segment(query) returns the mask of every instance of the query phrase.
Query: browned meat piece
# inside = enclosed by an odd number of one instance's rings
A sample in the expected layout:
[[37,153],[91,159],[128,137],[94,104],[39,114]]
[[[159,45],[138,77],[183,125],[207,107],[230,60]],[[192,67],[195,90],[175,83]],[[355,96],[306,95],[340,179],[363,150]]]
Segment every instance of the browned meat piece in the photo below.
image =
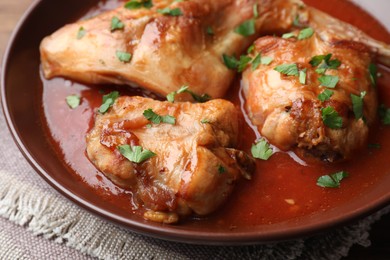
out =
[[[222,54],[233,55],[242,53],[263,31],[283,31],[289,29],[299,9],[301,1],[265,0],[260,1],[252,0],[195,0],[178,2],[170,1],[154,0],[152,9],[144,8],[129,10],[122,6],[86,21],[80,21],[66,26],[43,40],[41,47],[42,68],[46,77],[64,76],[87,83],[104,83],[127,84],[142,87],[164,96],[178,89],[183,85],[189,85],[196,94],[208,94],[215,99],[223,96],[233,80],[234,72],[226,67],[222,59]],[[258,15],[254,21],[254,30],[249,37],[238,34],[235,30],[238,26],[252,19],[257,11]],[[176,16],[159,14],[156,10],[166,8],[174,9],[179,8],[182,15]],[[124,25],[123,29],[110,32],[111,20],[116,16]],[[117,51],[129,53],[133,55],[129,62],[121,62],[116,56]],[[80,39],[76,39],[80,28],[84,29],[85,35]]]
[[[248,179],[254,169],[254,161],[243,152],[233,149],[237,145],[238,125],[238,115],[233,104],[223,100],[215,100],[200,104],[162,102],[140,97],[120,97],[109,112],[103,115],[98,115],[94,127],[87,137],[87,154],[96,167],[118,185],[132,190],[136,199],[148,210],[145,214],[145,218],[155,221],[171,223],[177,221],[180,216],[189,214],[193,212],[200,215],[205,215],[210,213],[220,206],[227,198],[233,189],[235,182],[243,176]],[[134,163],[127,159],[119,152],[118,147],[126,144],[132,146],[141,146],[157,155],[140,163]],[[150,109],[158,115],[163,116],[169,115],[175,118],[174,124],[166,123],[155,124],[147,120],[143,113]]]
[[[261,65],[255,70],[248,68],[243,75],[243,85],[246,98],[246,107],[252,121],[258,128],[262,135],[268,139],[271,143],[284,150],[297,148],[301,154],[309,153],[323,160],[332,161],[349,158],[354,150],[361,148],[366,142],[369,129],[375,118],[377,109],[377,101],[376,92],[370,78],[369,67],[372,59],[367,46],[360,43],[342,40],[330,42],[322,40],[320,32],[315,34],[307,39],[297,40],[296,38],[284,39],[277,37],[266,37],[258,39],[255,43],[255,53],[274,58],[270,65]],[[280,64],[295,69],[290,76],[281,70]]]

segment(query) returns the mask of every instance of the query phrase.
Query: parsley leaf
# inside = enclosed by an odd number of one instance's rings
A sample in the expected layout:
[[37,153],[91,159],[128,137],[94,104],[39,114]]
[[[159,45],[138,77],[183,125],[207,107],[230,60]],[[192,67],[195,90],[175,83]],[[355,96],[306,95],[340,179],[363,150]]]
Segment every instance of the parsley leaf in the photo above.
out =
[[203,103],[209,101],[211,98],[208,94],[198,95],[193,92],[190,89],[189,91],[189,87],[184,85],[179,90],[175,91],[172,92],[167,95],[167,100],[172,103],[175,101],[175,97],[177,94],[186,93],[190,94],[194,100],[200,103]]
[[364,103],[363,100],[366,94],[366,91],[364,91],[360,93],[360,96],[359,96],[352,94],[351,95],[352,103],[353,107],[353,111],[356,119],[359,120],[357,119],[363,118],[363,107]]
[[306,82],[307,72],[306,74],[307,70],[306,68],[300,71],[299,72],[299,82],[304,85],[306,84]]
[[123,23],[118,17],[114,16],[111,21],[111,32],[115,31],[116,30],[120,30],[124,28],[124,24]]
[[329,54],[325,55],[320,55],[312,57],[312,58],[309,63],[314,67],[319,66],[316,70],[317,73],[319,74],[323,74],[325,73],[327,69],[332,69],[336,70],[341,64],[340,60],[336,59],[331,60],[332,54]]
[[261,55],[261,53],[258,53],[254,59],[253,58],[252,65],[252,71],[256,70],[259,66],[260,65],[262,60]]
[[209,124],[210,122],[210,120],[208,119],[202,119],[201,122],[203,124]]
[[219,165],[218,167],[218,171],[221,175],[222,174],[226,172],[226,168],[221,165]]
[[258,9],[258,4],[254,4],[253,7],[253,16],[256,20],[259,16]]
[[153,5],[152,0],[131,0],[126,3],[124,7],[131,10],[142,8],[142,7],[150,9]]
[[238,72],[242,72],[247,66],[251,61],[252,60],[251,57],[245,55],[241,55],[243,56],[240,56],[240,59],[238,65]]
[[338,82],[339,82],[339,78],[338,76],[328,75],[322,75],[322,76],[318,78],[322,86],[330,88],[335,88]]
[[175,117],[169,115],[163,116],[161,116],[157,114],[150,108],[149,109],[144,111],[143,114],[145,118],[155,124],[165,123],[174,125],[176,122],[176,121]]
[[265,139],[261,139],[253,145],[252,144],[251,151],[253,157],[258,159],[267,160],[271,157],[273,153],[273,149],[269,147],[271,146],[269,144]]
[[118,91],[114,91],[108,94],[103,96],[103,103],[100,107],[99,110],[99,112],[103,114],[107,112],[110,107],[115,103],[115,100],[119,97],[119,93]]
[[132,55],[132,54],[125,52],[120,51],[116,51],[116,55],[118,59],[122,62],[127,63],[131,61]]
[[312,28],[308,27],[309,28],[306,28],[300,31],[298,35],[298,40],[302,40],[310,38],[314,33],[314,30]]
[[379,115],[381,119],[383,124],[386,125],[390,125],[390,108],[388,108],[383,104],[382,103],[379,109]]
[[140,146],[121,145],[117,147],[120,153],[126,158],[130,161],[136,163],[140,163],[145,161],[157,155],[150,150],[144,149]]
[[175,16],[179,16],[183,15],[183,14],[180,8],[178,8],[170,9],[168,6],[167,8],[161,9],[157,9],[157,12],[164,15]]
[[84,27],[80,27],[77,34],[77,39],[79,39],[79,40],[83,38],[86,34],[86,31]]
[[298,68],[296,64],[283,64],[274,68],[274,69],[282,74],[290,76],[298,76],[299,72],[298,73]]
[[269,65],[273,60],[273,58],[271,57],[266,56],[262,56],[261,59],[261,64],[265,65]]
[[373,85],[375,87],[377,83],[377,66],[374,64],[370,64],[369,66],[369,70],[371,82]]
[[233,70],[238,68],[239,64],[239,62],[234,56],[230,56],[225,54],[223,54],[223,59],[224,63],[226,66],[228,68]]
[[80,104],[81,98],[79,96],[75,95],[71,95],[66,97],[66,101],[68,105],[71,109],[73,109],[77,108]]
[[328,89],[325,89],[323,92],[318,95],[318,99],[323,102],[328,100],[333,96],[334,92]]
[[235,32],[241,35],[246,37],[255,34],[255,23],[254,19],[251,19],[244,22],[240,25],[234,29],[234,33]]
[[214,35],[215,34],[213,28],[210,26],[209,25],[206,29],[206,33],[209,35]]
[[284,39],[295,38],[296,36],[297,35],[293,32],[289,32],[291,33],[286,33],[282,35],[283,40]]
[[340,187],[340,183],[344,178],[348,177],[348,173],[344,171],[339,171],[341,172],[333,173],[335,174],[321,176],[317,181],[317,185],[321,187],[328,188],[338,188]]
[[338,129],[342,128],[343,122],[343,120],[338,113],[333,107],[328,106],[328,107],[322,109],[322,119],[325,125],[330,128],[333,129]]

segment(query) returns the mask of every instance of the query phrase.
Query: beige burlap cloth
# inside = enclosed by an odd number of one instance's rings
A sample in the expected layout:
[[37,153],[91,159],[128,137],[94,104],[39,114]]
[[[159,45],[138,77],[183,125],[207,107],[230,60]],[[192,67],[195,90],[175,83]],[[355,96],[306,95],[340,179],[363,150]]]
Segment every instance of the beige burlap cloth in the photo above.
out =
[[2,112],[0,118],[0,247],[0,259],[81,259],[93,257],[104,259],[338,259],[346,255],[353,244],[359,244],[367,247],[370,243],[368,232],[371,224],[390,211],[390,206],[377,213],[354,224],[314,237],[273,244],[240,247],[200,246],[168,242],[136,234],[105,221],[76,206],[60,195],[41,179],[28,164],[15,145],[5,123]]

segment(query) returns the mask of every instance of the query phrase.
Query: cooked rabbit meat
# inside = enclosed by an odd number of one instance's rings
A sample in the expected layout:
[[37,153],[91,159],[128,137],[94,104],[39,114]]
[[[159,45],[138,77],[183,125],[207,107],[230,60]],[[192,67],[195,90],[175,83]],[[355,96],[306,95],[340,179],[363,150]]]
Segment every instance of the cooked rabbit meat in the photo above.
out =
[[[349,158],[354,150],[361,148],[366,143],[369,127],[375,119],[377,108],[377,100],[375,90],[370,78],[369,67],[372,59],[367,45],[349,41],[340,41],[331,43],[323,41],[318,33],[314,33],[310,38],[301,40],[275,37],[265,37],[258,39],[255,43],[255,53],[274,58],[270,65],[261,65],[255,70],[248,68],[243,74],[243,86],[246,99],[246,107],[252,121],[258,128],[262,135],[268,139],[271,143],[284,150],[297,148],[303,154],[309,153],[323,160],[332,161]],[[297,69],[289,74],[280,70],[280,65]]]
[[[233,104],[223,100],[215,100],[200,104],[162,102],[140,97],[120,97],[106,114],[97,116],[95,126],[87,136],[87,154],[94,165],[115,183],[121,186],[132,190],[136,199],[148,210],[145,214],[145,218],[159,222],[176,222],[181,215],[187,215],[193,212],[200,215],[209,214],[224,202],[233,189],[236,181],[242,177],[249,179],[254,167],[254,161],[243,152],[234,149],[237,143],[238,129],[238,115]],[[157,154],[142,162],[136,163],[126,159],[117,148],[123,145],[138,146]],[[172,116],[170,123],[151,123],[143,114],[148,110],[160,116]]]
[[[194,92],[201,95],[206,93],[215,98],[223,96],[233,80],[234,72],[226,67],[222,59],[223,54],[232,55],[241,53],[259,36],[261,31],[283,31],[289,29],[299,8],[301,1],[265,0],[261,1],[251,0],[220,0],[216,1],[204,0],[195,0],[178,2],[155,0],[151,9],[144,8],[129,10],[122,6],[116,9],[87,20],[68,25],[44,39],[41,45],[41,59],[45,77],[64,76],[87,83],[104,83],[127,84],[142,87],[164,96],[184,85],[189,85]],[[254,30],[248,38],[239,34],[234,30],[245,22],[250,20],[255,16],[254,7],[258,14],[254,23]],[[177,16],[160,14],[156,11],[167,7],[171,10],[178,8],[182,14]],[[123,28],[111,31],[111,23],[114,16],[123,23]],[[132,55],[131,59],[120,61],[116,55],[117,51],[125,52]],[[81,37],[76,37],[81,29]]]

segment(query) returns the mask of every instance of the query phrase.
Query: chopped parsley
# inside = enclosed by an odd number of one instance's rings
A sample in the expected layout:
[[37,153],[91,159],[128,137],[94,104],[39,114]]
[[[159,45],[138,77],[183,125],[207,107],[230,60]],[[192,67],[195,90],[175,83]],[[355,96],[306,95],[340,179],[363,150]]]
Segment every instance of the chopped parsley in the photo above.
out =
[[323,92],[318,95],[318,99],[322,102],[329,100],[332,96],[333,96],[334,92],[328,89],[325,89]]
[[81,39],[86,35],[86,31],[84,27],[80,27],[77,34],[77,39]]
[[284,39],[295,38],[296,36],[297,35],[293,32],[289,32],[291,33],[286,33],[282,35],[283,40]]
[[203,124],[209,124],[210,122],[210,120],[208,119],[202,119],[201,122]]
[[118,91],[114,91],[110,93],[103,96],[103,103],[100,107],[99,110],[99,112],[103,114],[107,112],[110,107],[115,103],[115,100],[119,97],[119,93]]
[[382,104],[379,109],[379,115],[383,124],[386,125],[390,125],[390,109],[388,108],[383,104]]
[[321,176],[317,181],[317,185],[321,187],[328,188],[338,188],[340,187],[340,183],[344,178],[348,177],[348,173],[344,171],[339,171],[341,172],[333,173],[335,174]]
[[283,64],[274,68],[274,69],[282,74],[289,76],[298,76],[299,74],[298,68],[296,64]]
[[368,144],[368,148],[375,149],[380,149],[381,147],[381,145],[377,143],[370,143],[372,144]]
[[339,81],[339,77],[338,76],[328,75],[323,75],[317,79],[320,81],[321,85],[322,86],[330,88],[335,88]]
[[154,6],[153,5],[152,0],[131,0],[126,3],[124,7],[131,10],[142,8],[147,8],[149,9]]
[[124,28],[124,24],[123,23],[118,17],[114,16],[111,21],[111,32],[115,31],[116,30],[120,30]]
[[167,95],[167,100],[172,103],[175,101],[175,97],[177,94],[186,93],[190,94],[194,100],[200,103],[203,103],[209,101],[211,98],[208,94],[198,95],[191,91],[188,86],[184,85],[179,90],[175,91],[172,92]]
[[323,74],[325,73],[327,69],[334,69],[334,70],[338,69],[341,64],[340,60],[336,59],[331,60],[332,54],[329,54],[325,55],[319,55],[312,57],[312,58],[309,63],[314,67],[318,67],[315,71],[319,74]]
[[261,139],[253,145],[252,144],[251,151],[253,157],[258,159],[267,160],[271,157],[273,153],[273,149],[269,147],[271,146],[269,144],[265,139]]
[[269,65],[273,60],[273,58],[271,57],[266,56],[262,56],[261,59],[261,64],[265,65]]
[[239,64],[239,62],[234,56],[230,56],[226,54],[223,54],[222,58],[223,58],[224,63],[227,68],[230,69],[234,70],[238,68]]
[[240,25],[234,29],[234,33],[235,32],[241,35],[246,37],[249,36],[254,35],[256,31],[255,28],[255,20],[253,19],[251,19],[244,22]]
[[222,174],[226,172],[226,168],[221,165],[219,165],[218,167],[218,171],[221,175]]
[[210,26],[209,25],[206,29],[206,33],[209,35],[214,35],[215,34],[213,28]]
[[140,146],[121,145],[121,146],[116,147],[122,155],[130,161],[136,163],[141,163],[157,155],[150,150],[144,149]]
[[164,15],[175,16],[179,16],[183,15],[183,14],[180,8],[176,8],[172,9],[167,7],[168,8],[161,9],[157,9],[157,12]]
[[149,109],[144,111],[143,114],[146,119],[155,124],[165,123],[174,125],[176,122],[176,118],[172,116],[168,115],[164,116],[161,116],[157,114],[150,108]]
[[80,104],[81,98],[79,96],[75,95],[70,95],[66,97],[66,101],[68,105],[71,109],[73,109],[77,108]]
[[377,83],[377,77],[378,73],[377,66],[374,64],[370,64],[369,67],[369,72],[372,85],[375,87]]
[[120,51],[116,51],[116,55],[118,59],[122,62],[127,63],[131,61],[132,55],[132,54],[125,52]]
[[267,65],[269,65],[273,60],[273,58],[269,57],[262,57],[260,53],[253,58],[253,61],[251,57],[245,55],[241,55],[239,60],[238,60],[233,56],[229,56],[225,54],[223,54],[223,60],[226,67],[233,70],[237,69],[238,72],[242,72],[247,66],[248,64],[252,64],[252,70],[253,70],[257,69],[260,64]]
[[300,31],[298,35],[298,40],[302,40],[310,38],[314,33],[314,30],[313,29],[309,27],[310,28],[306,28]]
[[253,59],[250,57],[245,55],[241,55],[243,56],[240,56],[240,61],[239,59],[237,71],[240,72],[242,72],[247,66],[251,61]]
[[353,111],[356,119],[359,120],[357,119],[363,118],[363,107],[364,103],[363,100],[366,94],[366,91],[364,91],[360,93],[360,96],[359,96],[352,94],[351,93],[351,98],[353,107]]
[[259,16],[258,10],[258,6],[259,5],[255,4],[253,6],[253,15],[254,19],[257,19]]
[[255,57],[252,62],[252,71],[256,70],[259,66],[260,65],[262,60],[261,55],[261,53],[258,53]]
[[306,68],[300,71],[299,72],[299,82],[304,85],[306,84],[306,82],[307,72],[306,74],[307,70]]
[[327,107],[322,109],[322,119],[325,125],[330,128],[333,129],[338,129],[342,128],[343,122],[343,120],[338,113],[333,107],[329,106]]
[[247,54],[249,54],[253,52],[255,48],[255,46],[253,43],[247,50]]

